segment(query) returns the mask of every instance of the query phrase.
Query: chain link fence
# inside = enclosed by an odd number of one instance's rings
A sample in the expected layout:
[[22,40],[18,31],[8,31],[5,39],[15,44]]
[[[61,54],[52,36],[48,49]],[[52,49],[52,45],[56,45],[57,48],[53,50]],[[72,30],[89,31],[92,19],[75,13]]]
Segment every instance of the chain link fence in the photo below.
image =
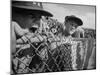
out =
[[[88,67],[89,61],[91,57],[90,57],[94,50],[95,52],[96,48],[96,45],[95,38],[90,38],[91,37],[95,35],[86,36],[89,38],[72,38],[70,40],[68,37],[64,37],[64,39],[62,35],[60,39],[59,40],[58,36],[62,31],[62,27],[59,26],[64,26],[56,21],[52,22],[54,20],[50,19],[50,20],[51,21],[46,24],[51,25],[49,30],[47,30],[49,29],[44,27],[45,30],[44,31],[40,30],[44,33],[40,34],[37,31],[37,34],[32,34],[32,38],[31,36],[31,32],[29,35],[25,36],[24,36],[20,39],[25,42],[24,43],[18,44],[16,46],[16,52],[13,56],[12,54],[12,67],[11,65],[12,74],[24,74],[28,73],[28,74],[32,73],[51,72],[64,71],[68,71],[79,70],[88,69]],[[37,41],[36,38],[42,42],[35,42]],[[44,38],[44,41],[41,41],[40,38]],[[22,39],[27,39],[27,41],[26,41]],[[46,37],[42,36],[45,35]],[[57,39],[58,37],[58,40],[54,40]],[[32,39],[29,39],[30,37]],[[48,25],[43,25],[46,26]],[[27,38],[28,36],[29,38]],[[96,59],[95,57],[94,59]],[[49,23],[51,24],[48,24]]]
[[[29,39],[28,42],[25,44],[21,45],[21,47],[17,48],[16,47],[17,51],[16,53],[13,57],[12,62],[13,62],[12,64],[12,68],[13,72],[17,74],[32,73],[51,72],[64,71],[80,70],[84,69],[84,65],[85,66],[85,68],[88,63],[86,65],[86,59],[88,62],[89,58],[89,56],[87,60],[87,55],[88,54],[87,52],[88,48],[91,54],[92,48],[96,46],[93,44],[95,40],[91,39],[90,40],[88,39],[77,39],[79,40],[73,39],[73,41],[61,43],[61,40],[60,42],[56,41],[51,43],[51,44],[48,43],[44,41],[45,42],[34,43],[34,42],[32,43]],[[52,49],[51,46],[52,43],[53,46],[53,43],[56,43],[56,48]],[[59,45],[58,45],[59,43],[61,44]],[[91,49],[89,49],[90,47]],[[91,45],[88,45],[89,44]]]

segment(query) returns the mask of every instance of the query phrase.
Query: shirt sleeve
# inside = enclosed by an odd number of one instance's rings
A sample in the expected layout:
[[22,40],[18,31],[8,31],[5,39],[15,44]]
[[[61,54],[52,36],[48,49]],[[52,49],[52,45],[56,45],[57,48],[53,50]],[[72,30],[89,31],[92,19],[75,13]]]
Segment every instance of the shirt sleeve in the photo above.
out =
[[28,32],[28,30],[26,29],[21,28],[19,24],[15,22],[12,22],[12,25],[16,34],[20,36],[21,36]]

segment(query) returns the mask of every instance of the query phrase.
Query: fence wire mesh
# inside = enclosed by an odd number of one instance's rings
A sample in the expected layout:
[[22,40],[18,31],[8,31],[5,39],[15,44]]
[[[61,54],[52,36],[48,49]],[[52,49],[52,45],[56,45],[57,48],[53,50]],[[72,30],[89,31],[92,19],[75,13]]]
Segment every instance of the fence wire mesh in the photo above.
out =
[[[35,43],[30,42],[29,38],[27,44],[23,44],[21,47],[17,48],[16,47],[17,51],[16,53],[13,57],[13,61],[12,65],[14,73],[20,74],[29,73],[34,73],[38,72],[36,73],[43,72],[50,72],[65,71],[80,70],[84,69],[85,63],[86,65],[85,61],[87,57],[87,49],[91,48],[90,47],[90,46],[93,47],[89,50],[93,49],[94,46],[96,45],[93,44],[95,40],[91,39],[89,40],[85,39],[77,40],[74,39],[73,41],[62,43],[59,45],[57,45],[61,42],[56,41],[51,43],[51,44],[56,43],[57,48],[51,49],[50,43],[49,45],[48,43],[44,41],[44,42]],[[90,44],[88,48],[88,45],[90,42],[91,40],[91,46]]]
[[[43,25],[46,26],[50,25],[50,27],[49,29],[44,27],[45,30],[41,32],[43,33],[41,34],[37,33],[36,35],[34,32],[34,34],[30,33],[30,34],[26,36],[22,36],[20,39],[26,43],[17,44],[16,47],[16,52],[13,56],[12,61],[12,70],[14,74],[21,74],[32,73],[49,72],[66,71],[78,70],[87,69],[87,68],[92,51],[93,51],[97,50],[95,49],[96,45],[95,41],[95,37],[93,38],[89,38],[91,36],[91,37],[94,36],[94,35],[84,36],[88,38],[75,38],[74,38],[70,40],[68,37],[65,37],[61,36],[61,38],[58,38],[59,34],[62,32],[62,28],[58,26],[63,26],[62,24],[60,25],[57,21],[57,24],[56,25],[56,21],[52,22],[51,23],[52,19],[51,19],[48,25]],[[42,41],[38,38],[44,38],[44,41],[40,42],[35,42],[37,41]],[[26,41],[22,39],[27,39],[27,41]],[[35,40],[36,39],[37,39],[39,40]],[[32,36],[30,35],[32,34]],[[33,40],[34,42],[32,42]],[[51,24],[52,23],[54,24]]]

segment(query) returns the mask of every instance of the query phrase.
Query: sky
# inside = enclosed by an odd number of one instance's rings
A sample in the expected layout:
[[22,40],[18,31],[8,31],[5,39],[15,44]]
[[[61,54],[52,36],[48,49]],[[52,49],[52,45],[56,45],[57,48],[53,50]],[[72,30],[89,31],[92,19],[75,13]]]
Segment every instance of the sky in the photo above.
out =
[[95,28],[95,9],[96,11],[95,6],[83,5],[79,5],[65,4],[50,3],[43,3],[43,8],[48,11],[51,12],[54,16],[52,17],[58,20],[58,21],[63,23],[65,18],[65,16],[74,15],[82,19],[83,23],[83,27],[88,28],[96,29]]

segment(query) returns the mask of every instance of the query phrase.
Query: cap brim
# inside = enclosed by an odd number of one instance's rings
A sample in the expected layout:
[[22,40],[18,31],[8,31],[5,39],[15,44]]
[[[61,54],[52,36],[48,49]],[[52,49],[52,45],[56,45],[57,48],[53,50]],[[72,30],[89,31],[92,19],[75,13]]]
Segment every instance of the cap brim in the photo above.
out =
[[66,21],[73,21],[77,23],[78,25],[79,26],[83,25],[83,22],[80,18],[76,17],[70,17],[66,19],[68,20]]
[[30,13],[34,13],[35,12],[39,14],[44,16],[48,16],[52,17],[53,15],[49,12],[45,10],[37,8],[35,8],[24,6],[20,6],[12,5],[13,8],[16,9],[27,11]]

